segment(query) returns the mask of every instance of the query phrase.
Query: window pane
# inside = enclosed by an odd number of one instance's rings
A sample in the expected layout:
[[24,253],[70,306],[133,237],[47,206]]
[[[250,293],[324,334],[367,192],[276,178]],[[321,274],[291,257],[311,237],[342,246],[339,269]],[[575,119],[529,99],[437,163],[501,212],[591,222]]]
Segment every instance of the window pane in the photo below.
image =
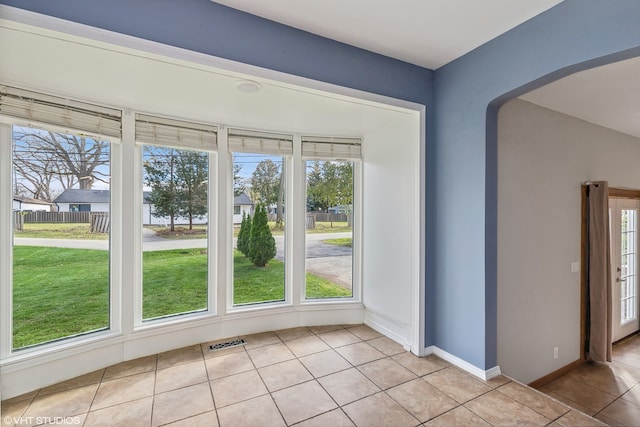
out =
[[623,209],[621,212],[621,267],[620,278],[621,316],[620,323],[623,324],[636,319],[636,296],[635,292],[636,268],[637,261],[636,246],[637,237],[636,233],[637,211]]
[[106,141],[96,141],[89,137],[66,134],[41,129],[13,126],[13,201],[14,223],[13,266],[13,349],[109,328],[109,314],[110,144]]
[[306,162],[307,178],[306,248],[306,299],[352,297],[353,245],[353,162],[345,161],[324,161],[315,160]]
[[143,320],[198,311],[207,309],[208,274],[208,248],[207,244],[208,214],[208,182],[209,154],[205,152],[148,145],[143,148],[143,251]]
[[284,157],[280,156],[245,153],[234,153],[233,158],[234,188],[234,212],[240,212],[234,217],[234,256],[233,304],[237,305],[281,301],[285,299],[284,285],[285,281],[284,255],[285,213],[285,194]]

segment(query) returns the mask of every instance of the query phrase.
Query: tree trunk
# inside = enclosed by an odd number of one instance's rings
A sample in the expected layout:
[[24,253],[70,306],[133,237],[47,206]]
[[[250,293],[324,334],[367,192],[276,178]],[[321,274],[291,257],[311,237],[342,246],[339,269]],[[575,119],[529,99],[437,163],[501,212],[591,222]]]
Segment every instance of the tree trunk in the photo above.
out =
[[284,165],[282,165],[282,171],[281,171],[279,187],[278,191],[276,219],[276,225],[282,229],[283,223],[283,215],[284,183]]

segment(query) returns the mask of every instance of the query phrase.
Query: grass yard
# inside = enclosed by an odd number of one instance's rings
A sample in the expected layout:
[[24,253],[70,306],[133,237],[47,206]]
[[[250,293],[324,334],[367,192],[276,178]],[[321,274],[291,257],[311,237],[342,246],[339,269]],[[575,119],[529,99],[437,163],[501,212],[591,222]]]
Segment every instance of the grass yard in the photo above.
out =
[[192,239],[203,239],[207,238],[207,224],[197,224],[199,225],[194,225],[190,231],[188,225],[176,225],[173,232],[170,231],[170,227],[166,226],[146,226],[143,227],[154,231],[158,237],[177,240]]
[[13,269],[14,279],[13,284],[13,347],[18,348],[99,329],[107,328],[109,324],[109,260],[107,251],[15,246]]
[[[234,249],[234,304],[246,304],[258,302],[277,301],[284,300],[284,264],[277,260],[272,260],[264,267],[255,267],[250,260],[238,251]],[[321,298],[350,297],[352,291],[325,279],[307,272],[306,277],[306,292],[307,298]]]
[[315,229],[307,229],[305,233],[312,234],[332,233],[347,232],[352,232],[352,227],[346,222],[340,222],[334,221],[333,223],[329,222],[316,222],[316,226]]
[[[19,348],[109,327],[109,255],[108,251],[24,246],[14,246],[13,317],[13,348]],[[207,253],[201,249],[144,252],[143,318],[151,318],[205,309],[207,305]],[[272,259],[265,268],[256,267],[240,253],[235,250],[234,259],[234,304],[283,300],[284,296],[284,263]],[[351,291],[328,280],[307,273],[307,298],[351,297]]]
[[20,238],[43,238],[66,239],[108,240],[109,235],[106,233],[91,233],[89,223],[24,223],[24,231],[15,231],[14,236]]
[[[24,223],[24,231],[15,231],[15,237],[24,238],[44,238],[67,239],[106,240],[110,237],[107,233],[90,233],[90,224],[86,223]],[[207,225],[194,225],[193,230],[189,230],[187,225],[175,226],[175,232],[169,232],[169,227],[153,226],[145,226],[145,228],[152,230],[160,237],[168,239],[203,239],[207,237]],[[315,229],[306,230],[307,233],[312,234],[347,232],[351,232],[352,228],[345,222],[317,222]],[[268,222],[274,236],[284,234],[284,229],[276,226],[275,222]],[[237,237],[240,226],[234,226],[234,236]]]
[[207,305],[207,255],[204,249],[180,249],[178,250],[153,251],[143,252],[143,319],[147,319],[206,309]]
[[321,241],[324,243],[339,246],[348,247],[352,247],[352,238],[338,238],[334,239],[328,239]]
[[[352,232],[352,227],[346,222],[316,222],[316,229],[307,229],[305,233],[312,234],[332,233],[347,232]],[[275,221],[268,222],[272,235],[276,236],[280,235],[284,235],[284,229],[276,226]],[[234,225],[234,237],[237,237],[240,227],[239,225]]]

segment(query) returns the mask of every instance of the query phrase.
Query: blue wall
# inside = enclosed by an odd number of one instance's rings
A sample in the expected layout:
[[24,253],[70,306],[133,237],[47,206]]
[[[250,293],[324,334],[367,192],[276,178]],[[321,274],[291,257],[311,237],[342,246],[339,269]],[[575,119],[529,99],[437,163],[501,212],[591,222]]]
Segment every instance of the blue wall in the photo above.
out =
[[506,100],[576,71],[640,54],[640,2],[635,0],[602,1],[598,0],[566,0],[555,7],[436,71],[435,84],[435,141],[430,152],[435,164],[435,185],[432,203],[435,208],[435,277],[433,293],[435,300],[434,344],[439,347],[481,368],[488,369],[496,365],[497,317],[496,271],[497,267],[497,141],[496,137],[497,111]]

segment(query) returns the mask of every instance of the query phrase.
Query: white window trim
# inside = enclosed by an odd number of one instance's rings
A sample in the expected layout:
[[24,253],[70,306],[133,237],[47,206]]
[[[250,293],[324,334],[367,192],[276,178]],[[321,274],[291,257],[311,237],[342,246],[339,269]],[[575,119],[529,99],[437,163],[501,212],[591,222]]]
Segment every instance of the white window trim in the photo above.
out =
[[[362,249],[361,244],[362,222],[362,161],[358,159],[346,159],[353,163],[353,203],[352,250],[352,297],[316,298],[306,298],[306,262],[303,275],[304,286],[302,286],[301,303],[306,304],[320,304],[328,302],[334,303],[347,302],[360,302],[362,298],[361,273],[361,263]],[[338,159],[311,157],[304,157],[302,160],[302,166],[305,171],[304,188],[303,187],[304,195],[303,200],[306,201],[306,161],[320,160],[321,161],[338,161]],[[306,239],[303,242],[302,254],[306,252]],[[306,238],[306,228],[305,230],[303,225],[303,238]],[[306,214],[306,204],[304,213]]]
[[[135,252],[129,259],[135,260],[135,276],[131,311],[133,316],[131,331],[140,331],[212,317],[221,313],[217,304],[219,297],[217,290],[219,260],[218,230],[216,226],[220,220],[218,212],[219,197],[218,193],[219,155],[220,133],[226,134],[218,126],[145,114],[134,114],[125,115],[128,127],[132,128],[128,141],[133,148],[134,166],[128,169],[134,174],[125,181],[135,183],[124,191],[133,188],[134,194],[129,196],[134,202],[134,211],[130,217],[134,218],[135,226],[132,234],[136,239],[132,246]],[[143,208],[143,168],[142,163],[143,157],[142,150],[146,145],[198,151],[208,153],[208,196],[207,259],[207,307],[203,310],[197,310],[146,319],[143,318],[143,248],[142,239],[143,225],[140,214]],[[183,146],[171,143],[140,141],[136,138],[136,123],[145,120],[155,121],[167,126],[192,126],[196,129],[208,132],[216,132],[214,144],[197,146],[192,143]],[[123,116],[123,129],[125,120]]]
[[3,360],[12,354],[12,285],[12,245],[13,241],[11,237],[13,233],[12,194],[12,174],[5,171],[12,171],[12,128],[10,124],[0,123],[0,168],[3,172],[0,176],[0,299],[0,356]]
[[295,149],[293,145],[293,137],[291,133],[278,133],[242,128],[227,128],[225,149],[227,150],[227,167],[229,171],[227,175],[228,181],[225,186],[228,192],[226,200],[228,204],[227,208],[221,211],[227,216],[226,229],[229,236],[228,245],[225,250],[228,257],[227,261],[226,312],[231,313],[247,312],[271,309],[278,307],[295,305],[292,295],[293,290],[293,266],[296,261],[292,251],[293,223],[297,220],[289,215],[285,221],[284,241],[285,245],[285,252],[284,266],[285,270],[284,299],[279,301],[271,301],[250,303],[239,305],[234,305],[233,300],[234,287],[233,230],[233,153],[242,153],[263,154],[267,156],[282,156],[285,173],[285,200],[291,205],[293,198],[293,189],[295,185],[293,173],[292,153]]
[[122,234],[121,230],[122,218],[122,197],[116,197],[117,192],[113,191],[114,186],[121,186],[122,156],[121,139],[113,136],[89,135],[79,130],[72,130],[47,123],[35,122],[25,122],[18,118],[0,116],[0,169],[12,171],[13,167],[13,126],[19,126],[46,129],[62,133],[73,134],[108,141],[110,146],[110,202],[111,228],[109,238],[109,321],[106,328],[76,334],[36,344],[25,348],[13,349],[13,244],[12,182],[13,174],[0,173],[0,219],[6,228],[0,228],[0,269],[0,296],[2,300],[0,304],[0,323],[0,360],[9,359],[17,355],[27,355],[57,348],[65,345],[89,341],[98,337],[107,337],[121,332],[122,323],[121,298],[122,293],[121,284]]

